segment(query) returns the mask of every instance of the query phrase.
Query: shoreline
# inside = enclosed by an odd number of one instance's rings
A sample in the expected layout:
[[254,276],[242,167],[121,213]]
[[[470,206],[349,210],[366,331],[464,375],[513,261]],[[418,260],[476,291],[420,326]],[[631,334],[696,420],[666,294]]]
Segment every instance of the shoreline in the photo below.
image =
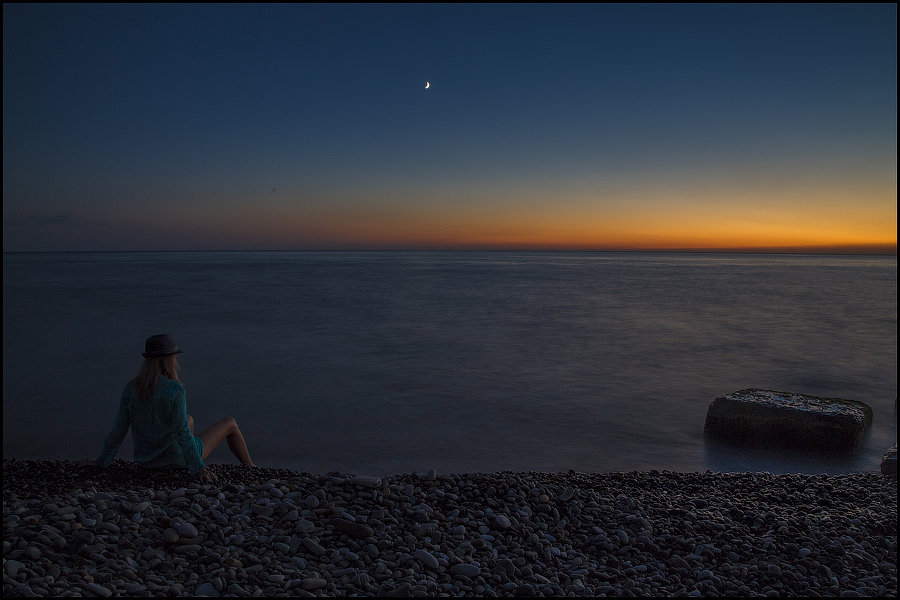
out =
[[144,471],[129,461],[117,460],[106,472],[65,461],[3,459],[4,595],[267,595],[537,596],[680,595],[897,596],[897,482],[874,472],[834,475],[693,472],[568,473],[512,472],[368,477],[336,472],[318,475],[283,469],[209,465],[219,480],[211,486],[190,480],[186,471]]

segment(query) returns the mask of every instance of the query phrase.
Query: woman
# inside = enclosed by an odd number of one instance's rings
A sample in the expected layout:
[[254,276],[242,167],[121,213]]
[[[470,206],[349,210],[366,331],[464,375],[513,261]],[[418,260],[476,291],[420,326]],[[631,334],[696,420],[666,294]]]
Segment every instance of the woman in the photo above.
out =
[[127,384],[122,394],[118,413],[97,464],[104,469],[111,463],[130,425],[134,444],[134,460],[141,466],[150,468],[173,466],[187,467],[192,475],[204,482],[216,481],[214,474],[202,463],[222,440],[226,439],[229,447],[242,464],[253,466],[245,441],[233,417],[226,417],[194,436],[193,418],[186,411],[185,389],[178,379],[177,355],[182,353],[171,335],[161,334],[147,338],[143,355],[145,359],[137,376]]

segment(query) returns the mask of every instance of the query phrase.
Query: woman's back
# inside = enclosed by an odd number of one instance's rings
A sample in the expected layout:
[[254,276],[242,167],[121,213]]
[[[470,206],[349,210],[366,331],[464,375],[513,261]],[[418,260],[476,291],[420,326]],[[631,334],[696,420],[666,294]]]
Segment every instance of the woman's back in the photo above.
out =
[[149,398],[143,399],[139,397],[137,386],[134,382],[129,382],[123,393],[123,400],[127,402],[130,415],[136,462],[148,467],[175,466],[186,466],[185,458],[180,446],[176,441],[187,426],[187,422],[182,423],[179,417],[179,409],[184,407],[185,389],[181,383],[161,376],[155,391]]
[[148,397],[141,397],[138,379],[133,380],[126,385],[121,397],[119,410],[111,432],[106,441],[99,462],[104,467],[111,462],[130,426],[134,445],[134,461],[142,466],[154,468],[171,466],[188,467],[192,473],[197,473],[205,467],[202,461],[202,441],[191,433],[186,407],[185,389],[181,383],[160,374],[156,386]]

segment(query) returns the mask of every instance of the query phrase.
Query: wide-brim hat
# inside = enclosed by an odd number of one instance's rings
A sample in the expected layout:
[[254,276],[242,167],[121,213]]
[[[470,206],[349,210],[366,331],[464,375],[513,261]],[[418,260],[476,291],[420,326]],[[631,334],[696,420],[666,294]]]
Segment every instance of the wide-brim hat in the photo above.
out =
[[159,334],[147,338],[145,342],[145,352],[141,354],[146,358],[154,358],[168,356],[183,353],[178,347],[175,342],[173,336],[166,334]]

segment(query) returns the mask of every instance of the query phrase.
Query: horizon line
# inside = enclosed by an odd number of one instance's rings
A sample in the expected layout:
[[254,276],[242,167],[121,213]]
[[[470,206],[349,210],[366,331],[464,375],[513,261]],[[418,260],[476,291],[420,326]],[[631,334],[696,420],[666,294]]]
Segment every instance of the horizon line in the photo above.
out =
[[897,256],[897,246],[877,245],[777,247],[698,248],[604,248],[553,246],[465,246],[458,247],[445,246],[412,246],[337,246],[333,247],[323,246],[303,248],[254,248],[174,249],[108,249],[84,250],[3,250],[3,254],[74,253],[154,253],[241,252],[440,252],[554,252],[593,253],[620,253],[755,254],[835,255],[884,256]]

